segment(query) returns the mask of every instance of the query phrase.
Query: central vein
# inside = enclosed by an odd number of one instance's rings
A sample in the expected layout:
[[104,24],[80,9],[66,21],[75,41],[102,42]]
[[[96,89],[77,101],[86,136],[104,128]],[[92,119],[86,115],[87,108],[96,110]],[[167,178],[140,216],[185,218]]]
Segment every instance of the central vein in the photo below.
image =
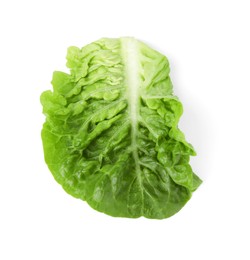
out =
[[126,37],[121,39],[123,60],[125,65],[125,72],[128,100],[129,110],[131,121],[131,143],[133,155],[135,161],[135,165],[137,176],[139,181],[141,181],[140,170],[138,151],[136,142],[136,138],[138,129],[138,119],[139,89],[140,85],[139,72],[139,65],[138,42],[133,38]]

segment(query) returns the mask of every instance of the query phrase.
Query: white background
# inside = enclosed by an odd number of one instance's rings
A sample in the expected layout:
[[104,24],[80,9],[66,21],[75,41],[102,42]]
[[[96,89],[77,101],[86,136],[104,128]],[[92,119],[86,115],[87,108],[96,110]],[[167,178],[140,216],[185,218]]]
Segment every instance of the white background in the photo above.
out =
[[[1,115],[0,138],[1,159],[0,172],[0,259],[110,259],[169,259],[173,260],[224,259],[250,259],[250,166],[250,123],[250,9],[248,0],[226,1],[179,0],[171,1],[158,0],[148,1],[89,0],[75,1],[13,1],[9,0],[0,2],[0,111]],[[185,111],[181,119],[180,127],[185,133],[187,138],[194,146],[198,154],[191,162],[194,169],[204,182],[188,203],[178,214],[166,220],[130,219],[113,218],[93,210],[85,203],[66,194],[53,178],[44,162],[40,132],[44,118],[39,100],[41,92],[50,88],[51,75],[54,70],[66,70],[65,63],[66,50],[68,46],[75,45],[81,47],[102,37],[119,37],[132,36],[144,41],[169,57],[171,68],[171,76],[175,91],[183,103]]]

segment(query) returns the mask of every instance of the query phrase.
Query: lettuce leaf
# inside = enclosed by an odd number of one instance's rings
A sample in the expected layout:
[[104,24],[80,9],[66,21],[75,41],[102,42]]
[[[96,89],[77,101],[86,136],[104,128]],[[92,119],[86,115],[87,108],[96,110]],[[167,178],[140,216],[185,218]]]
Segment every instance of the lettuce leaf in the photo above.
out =
[[70,70],[70,74],[58,71],[54,72],[52,81],[53,91],[45,91],[41,96],[41,101],[46,119],[42,131],[42,138],[46,162],[55,179],[70,194],[87,202],[94,209],[112,216],[135,218],[142,216],[148,218],[163,219],[171,216],[180,210],[190,198],[193,191],[197,189],[202,182],[193,172],[189,162],[190,155],[195,155],[194,149],[185,139],[184,135],[178,127],[178,122],[183,110],[181,103],[173,93],[173,89],[169,74],[169,63],[166,57],[143,43],[133,38],[110,39],[105,38],[90,44],[80,49],[76,47],[69,47],[67,55],[67,66]]

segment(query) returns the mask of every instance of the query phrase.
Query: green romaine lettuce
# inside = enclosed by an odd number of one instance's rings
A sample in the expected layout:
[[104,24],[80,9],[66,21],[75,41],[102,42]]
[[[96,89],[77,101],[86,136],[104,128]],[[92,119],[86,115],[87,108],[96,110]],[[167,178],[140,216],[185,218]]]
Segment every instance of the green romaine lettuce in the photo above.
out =
[[190,198],[192,193],[201,184],[201,180],[194,174],[189,164],[189,155],[196,155],[193,147],[187,143],[183,134],[178,127],[178,122],[183,110],[180,101],[173,94],[172,84],[169,75],[169,63],[166,57],[134,38],[111,39],[105,38],[90,44],[80,49],[76,47],[69,47],[67,55],[67,64],[71,74],[55,71],[52,78],[53,91],[45,91],[41,96],[41,101],[46,119],[42,131],[42,138],[46,162],[55,179],[69,194],[86,201],[92,208],[112,216],[136,218],[141,216],[158,219],[167,218],[179,211]]

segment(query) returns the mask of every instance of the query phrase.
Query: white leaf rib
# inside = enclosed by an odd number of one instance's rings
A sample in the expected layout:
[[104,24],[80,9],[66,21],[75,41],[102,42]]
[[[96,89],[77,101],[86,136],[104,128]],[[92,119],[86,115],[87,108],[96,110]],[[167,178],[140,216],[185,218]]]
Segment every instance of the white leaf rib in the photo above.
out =
[[125,79],[127,90],[128,105],[129,113],[131,120],[131,142],[132,152],[135,163],[135,168],[138,180],[142,187],[141,172],[139,161],[138,150],[136,140],[138,130],[139,108],[139,97],[140,95],[139,90],[140,86],[139,69],[139,56],[138,43],[136,39],[129,37],[121,38],[122,51],[122,55],[124,63],[125,69]]

